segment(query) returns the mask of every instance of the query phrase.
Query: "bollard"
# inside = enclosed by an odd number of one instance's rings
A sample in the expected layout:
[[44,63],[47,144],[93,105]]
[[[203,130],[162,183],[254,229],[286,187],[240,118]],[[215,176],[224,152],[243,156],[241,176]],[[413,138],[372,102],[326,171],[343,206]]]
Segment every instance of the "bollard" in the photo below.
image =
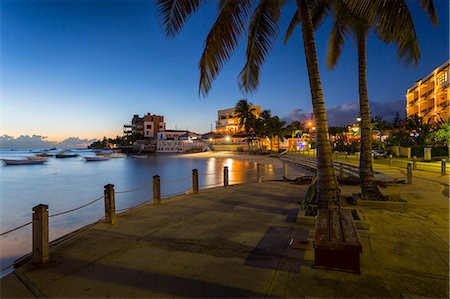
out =
[[156,175],[154,176],[153,177],[153,204],[158,205],[161,203],[161,199],[160,184],[160,176]]
[[263,165],[262,165],[258,163],[257,166],[257,181],[258,183],[262,183],[263,177]]
[[32,217],[33,222],[32,227],[32,244],[33,248],[32,255],[32,263],[37,265],[41,265],[47,263],[49,259],[49,239],[48,216],[48,205],[41,204],[32,208],[33,212]]
[[442,159],[441,162],[441,173],[442,175],[446,175],[446,159]]
[[288,177],[288,164],[285,160],[283,163],[283,180],[285,180],[286,181]]
[[115,224],[116,220],[115,209],[115,198],[114,185],[110,184],[108,184],[104,186],[104,192],[105,212],[105,223]]
[[343,163],[339,163],[339,178],[341,178],[341,180],[344,176],[344,167]]
[[224,179],[224,187],[227,187],[229,183],[228,168],[228,166],[224,166],[224,175],[223,173]]
[[407,166],[407,184],[412,184],[412,163],[408,163]]
[[392,159],[393,157],[391,153],[389,156],[389,166],[392,166]]
[[348,153],[346,152],[345,157],[346,161],[348,158]]
[[417,170],[417,156],[413,156],[413,168],[412,166],[413,170]]
[[193,194],[197,194],[199,193],[198,176],[198,171],[197,169],[193,169],[192,172],[192,186]]

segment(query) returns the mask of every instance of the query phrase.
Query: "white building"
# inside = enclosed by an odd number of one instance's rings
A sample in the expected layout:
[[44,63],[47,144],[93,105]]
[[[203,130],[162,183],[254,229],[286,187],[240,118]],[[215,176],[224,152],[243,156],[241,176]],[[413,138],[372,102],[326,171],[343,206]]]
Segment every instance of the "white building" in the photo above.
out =
[[172,153],[177,153],[193,151],[203,151],[207,148],[207,143],[201,140],[199,135],[191,132],[186,131],[174,130],[165,130],[157,133],[157,152]]

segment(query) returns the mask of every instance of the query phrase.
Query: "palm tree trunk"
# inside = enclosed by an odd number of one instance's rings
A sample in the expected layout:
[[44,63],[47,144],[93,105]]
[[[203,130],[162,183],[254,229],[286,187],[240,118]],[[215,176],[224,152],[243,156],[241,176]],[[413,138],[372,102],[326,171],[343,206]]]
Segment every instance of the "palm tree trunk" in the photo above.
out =
[[314,117],[316,122],[316,138],[317,158],[318,192],[319,208],[327,208],[331,206],[331,203],[339,203],[339,191],[333,165],[331,145],[328,138],[328,127],[324,100],[317,59],[315,40],[310,9],[305,0],[296,0],[299,16],[301,21],[305,55],[309,79]]
[[363,199],[380,199],[381,193],[375,185],[371,153],[372,147],[371,117],[369,99],[368,100],[367,81],[366,54],[366,32],[359,32],[357,35],[358,59],[358,69],[359,91],[360,116],[361,120],[360,128],[361,132],[361,144],[360,165],[359,170],[362,195]]

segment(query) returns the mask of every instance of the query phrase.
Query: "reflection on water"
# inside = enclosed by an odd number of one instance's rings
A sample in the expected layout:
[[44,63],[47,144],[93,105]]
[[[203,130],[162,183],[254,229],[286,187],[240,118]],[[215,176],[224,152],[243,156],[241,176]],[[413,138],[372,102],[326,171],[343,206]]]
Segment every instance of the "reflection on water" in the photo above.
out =
[[[230,185],[249,181],[256,181],[257,171],[256,163],[228,158],[181,158],[177,156],[161,156],[155,155],[144,159],[138,159],[130,157],[100,162],[85,162],[82,157],[62,159],[50,158],[45,165],[5,166],[0,167],[0,233],[9,230],[31,220],[32,207],[42,203],[48,205],[50,215],[78,207],[103,195],[103,186],[110,183],[114,184],[116,192],[138,189],[132,192],[116,194],[116,209],[121,210],[151,200],[152,196],[152,176],[159,175],[161,179],[161,193],[163,198],[182,193],[192,188],[192,169],[198,169],[200,189],[204,189],[223,185],[223,167],[228,165]],[[50,241],[102,218],[104,211],[103,199],[85,208],[50,219]],[[1,237],[0,238],[0,264],[2,268],[8,265],[15,259],[31,251],[31,225]],[[30,155],[30,152],[17,151],[13,152],[0,151],[0,158],[21,157]],[[275,178],[277,174],[272,165],[265,165],[265,179]],[[81,156],[94,155],[89,151],[79,151]]]

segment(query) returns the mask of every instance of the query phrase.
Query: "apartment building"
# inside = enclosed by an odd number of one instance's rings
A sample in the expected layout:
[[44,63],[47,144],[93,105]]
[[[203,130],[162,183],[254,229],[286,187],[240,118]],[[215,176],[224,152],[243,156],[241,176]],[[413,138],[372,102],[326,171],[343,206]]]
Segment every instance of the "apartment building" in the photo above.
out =
[[158,132],[166,129],[166,125],[164,121],[164,116],[157,115],[153,115],[149,113],[142,118],[144,119],[143,123],[144,131],[144,138],[152,138],[152,139],[156,138]]
[[449,115],[449,98],[448,94],[449,78],[449,61],[447,61],[423,78],[417,81],[412,87],[407,90],[406,97],[406,112],[407,116],[417,115],[423,118],[426,123],[430,118],[432,122],[441,118],[448,121]]
[[147,113],[145,116],[141,117],[138,115],[134,115],[131,121],[131,125],[127,124],[123,126],[124,136],[131,136],[133,135],[139,138],[155,139],[158,131],[164,130],[166,129],[166,125],[164,121],[164,116],[156,115],[152,115],[151,113]]
[[[227,108],[229,109],[218,110],[218,119],[216,123],[216,134],[232,134],[244,131],[239,125],[239,119],[235,112],[235,108]],[[255,109],[254,116],[259,117],[261,110],[261,106],[250,106]]]

